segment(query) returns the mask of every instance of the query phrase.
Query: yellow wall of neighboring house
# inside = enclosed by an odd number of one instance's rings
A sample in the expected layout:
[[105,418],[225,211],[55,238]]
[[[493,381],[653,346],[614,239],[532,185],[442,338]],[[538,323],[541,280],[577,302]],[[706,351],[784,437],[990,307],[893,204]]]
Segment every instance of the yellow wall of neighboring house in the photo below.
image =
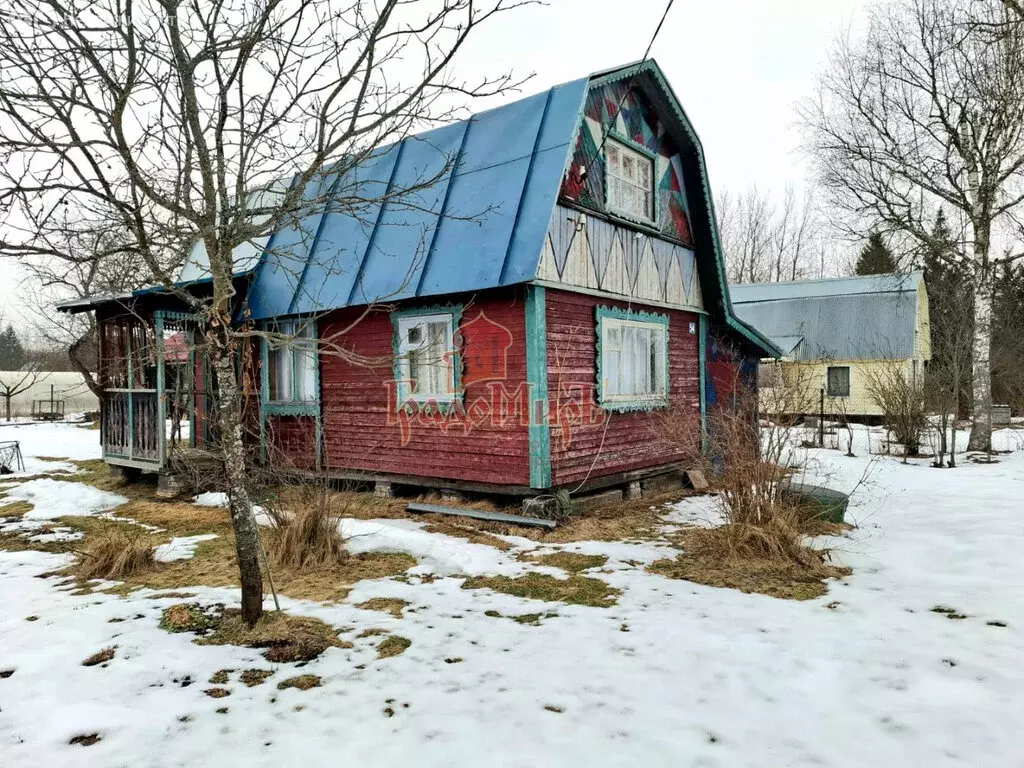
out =
[[[826,416],[882,416],[882,410],[873,400],[870,390],[870,382],[886,375],[894,366],[902,371],[907,380],[922,379],[927,361],[931,360],[931,346],[929,304],[925,285],[922,279],[918,289],[914,350],[913,358],[881,360],[816,361],[806,362],[786,361],[761,361],[760,409],[762,413],[818,413],[820,406],[820,392],[822,387],[826,387],[825,408]],[[848,397],[829,397],[827,390],[827,369],[834,366],[844,366],[850,368],[850,392]],[[780,388],[772,385],[777,381],[785,381],[786,385]],[[775,365],[777,372],[770,371]]]
[[[871,377],[883,376],[894,366],[901,370],[908,379],[923,376],[925,360],[918,358],[895,360],[800,362],[762,362],[760,401],[761,413],[768,415],[779,412],[816,414],[819,410],[821,388],[826,387],[825,408],[826,416],[882,416],[882,410],[873,402],[870,392]],[[830,397],[827,392],[827,369],[833,366],[842,366],[850,368],[850,394],[846,397]],[[764,370],[773,365],[778,366],[779,374],[772,374]],[[786,381],[782,387],[775,386],[777,381]]]

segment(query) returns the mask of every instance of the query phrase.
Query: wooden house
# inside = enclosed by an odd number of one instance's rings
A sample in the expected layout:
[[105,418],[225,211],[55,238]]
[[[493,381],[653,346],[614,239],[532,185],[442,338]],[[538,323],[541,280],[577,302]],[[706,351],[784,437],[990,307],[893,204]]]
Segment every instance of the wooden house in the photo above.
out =
[[[382,200],[358,214],[328,209],[277,231],[237,261],[241,319],[299,338],[295,344],[265,344],[251,356],[251,415],[265,460],[301,470],[376,482],[385,493],[390,483],[535,496],[559,488],[579,493],[633,483],[677,469],[688,458],[655,438],[652,415],[674,406],[692,413],[696,430],[712,404],[726,400],[738,370],[756,370],[756,359],[777,353],[770,341],[735,316],[730,303],[705,163],[699,139],[659,67],[651,61],[595,74],[387,146],[354,168],[325,174],[316,193],[342,197],[349,188]],[[103,423],[104,457],[111,463],[157,471],[167,463],[166,437],[140,437],[140,423],[159,425],[168,412],[163,377],[156,372],[165,335],[202,333],[156,289],[64,307],[68,311],[96,310],[104,326],[104,353],[121,350],[132,364],[110,381]],[[210,391],[200,353],[191,359],[195,388],[184,397],[193,413],[192,444],[208,439]],[[203,291],[202,256],[196,254],[183,278],[195,291]],[[409,195],[391,196],[426,177],[438,181]],[[139,320],[150,329],[123,330]]]
[[823,401],[826,416],[878,419],[884,413],[872,394],[872,382],[884,381],[891,375],[902,375],[907,382],[922,382],[931,352],[928,296],[922,271],[905,274],[889,274],[777,283],[734,285],[730,287],[737,314],[769,336],[784,355],[781,360],[768,362],[762,369],[772,373],[762,376],[762,409],[771,414],[776,410],[773,392],[775,382],[802,382],[808,396],[804,413],[817,413]]

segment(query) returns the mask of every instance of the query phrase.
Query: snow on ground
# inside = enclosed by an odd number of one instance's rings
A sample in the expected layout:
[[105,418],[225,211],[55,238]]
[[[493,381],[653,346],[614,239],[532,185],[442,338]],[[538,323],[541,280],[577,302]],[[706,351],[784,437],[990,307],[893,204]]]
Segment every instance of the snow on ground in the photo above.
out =
[[154,551],[154,558],[160,562],[168,562],[191,559],[199,543],[217,538],[217,534],[202,534],[191,536],[173,538],[170,542],[157,546]]
[[[253,649],[195,646],[188,635],[170,635],[157,627],[161,610],[176,601],[141,592],[128,599],[101,594],[76,597],[37,575],[62,565],[64,557],[33,552],[0,553],[0,670],[15,670],[0,682],[0,762],[4,766],[191,766],[203,764],[262,766],[705,766],[1020,766],[1024,680],[1024,527],[1020,523],[1024,452],[997,457],[1000,463],[940,470],[887,458],[872,462],[857,443],[853,459],[834,451],[811,451],[805,474],[846,491],[858,485],[850,513],[862,527],[836,542],[854,573],[817,600],[794,602],[664,579],[627,562],[639,552],[655,557],[658,545],[580,541],[564,549],[612,555],[608,568],[589,573],[624,591],[616,606],[605,609],[530,601],[484,590],[461,590],[462,578],[362,581],[345,602],[333,606],[286,599],[287,611],[318,616],[340,628],[353,649],[331,649],[301,669],[268,664]],[[353,547],[401,546],[420,557],[420,570],[499,572],[524,566],[511,554],[428,533],[412,520],[346,522]],[[247,689],[232,673],[229,698],[213,699],[202,694],[214,670],[276,669],[267,685]],[[378,661],[368,627],[393,631],[413,641],[404,655]],[[712,519],[713,506],[702,500],[683,503],[666,518],[667,526]],[[409,600],[403,619],[354,606],[377,595]],[[309,691],[277,691],[275,682],[300,672],[320,675],[325,685]],[[81,667],[82,658],[114,644],[117,656],[105,667]],[[237,603],[235,590],[199,588],[198,600]],[[518,623],[502,616],[549,612],[537,627]],[[67,744],[71,736],[96,732],[103,739],[89,748]],[[953,620],[931,608],[952,607],[967,618]]]
[[53,519],[65,516],[89,516],[112,509],[129,501],[125,497],[98,489],[87,484],[44,478],[37,478],[23,483],[5,491],[5,497],[0,499],[0,514],[6,504],[18,501],[25,501],[34,504],[34,509],[24,515],[24,519],[35,520]]

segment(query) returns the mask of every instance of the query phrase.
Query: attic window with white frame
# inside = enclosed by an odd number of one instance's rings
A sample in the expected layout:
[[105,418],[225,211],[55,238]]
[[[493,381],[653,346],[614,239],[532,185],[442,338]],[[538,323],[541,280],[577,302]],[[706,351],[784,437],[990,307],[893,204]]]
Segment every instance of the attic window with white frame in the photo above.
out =
[[394,319],[397,336],[397,347],[396,376],[401,400],[434,401],[453,401],[456,395],[455,356],[454,336],[456,321],[453,311],[433,314],[409,315],[396,315]]
[[268,364],[269,402],[282,404],[311,403],[317,401],[316,373],[318,362],[316,342],[316,324],[312,320],[280,320],[267,329],[272,336],[268,340]]
[[656,407],[667,404],[667,360],[668,346],[667,317],[643,313],[619,312],[599,309],[598,320],[600,367],[599,404],[608,408]]
[[632,220],[650,224],[655,223],[654,197],[654,164],[652,158],[620,141],[608,138],[605,145],[606,173],[606,202],[609,210]]

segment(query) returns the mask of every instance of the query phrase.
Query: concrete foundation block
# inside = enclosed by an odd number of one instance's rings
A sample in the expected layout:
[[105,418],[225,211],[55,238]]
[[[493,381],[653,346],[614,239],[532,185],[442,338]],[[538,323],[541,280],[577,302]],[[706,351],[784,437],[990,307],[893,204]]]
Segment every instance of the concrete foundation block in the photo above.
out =
[[165,472],[160,472],[157,477],[157,488],[156,495],[160,498],[174,498],[182,494],[184,489],[177,475]]
[[645,479],[640,482],[643,497],[649,497],[683,488],[683,479],[681,473],[670,473]]
[[705,492],[709,490],[710,486],[702,470],[689,470],[685,473],[689,484],[692,489],[699,492]]
[[560,506],[556,498],[549,496],[543,496],[539,497],[529,497],[524,499],[521,506],[523,516],[545,519],[558,519],[561,515],[561,511]]
[[628,483],[625,493],[625,500],[637,500],[642,498],[642,485],[640,481],[632,481]]
[[376,481],[374,485],[374,495],[380,498],[394,498],[394,493],[393,487],[390,482],[382,481]]
[[573,512],[577,514],[584,514],[595,510],[622,502],[625,493],[620,489],[613,489],[575,498],[572,501]]
[[460,504],[464,499],[463,495],[459,491],[448,489],[442,489],[440,493],[441,503],[444,504]]

